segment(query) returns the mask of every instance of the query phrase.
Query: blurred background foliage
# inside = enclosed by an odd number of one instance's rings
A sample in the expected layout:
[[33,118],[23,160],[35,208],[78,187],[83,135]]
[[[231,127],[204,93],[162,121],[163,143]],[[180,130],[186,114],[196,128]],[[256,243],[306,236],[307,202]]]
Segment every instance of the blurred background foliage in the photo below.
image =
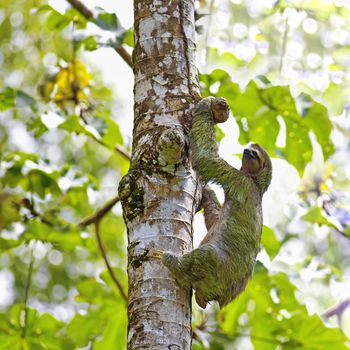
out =
[[[110,66],[116,66],[119,71],[129,70],[133,28],[122,27],[124,16],[132,17],[132,2],[123,5],[127,10],[113,14],[111,1],[85,3],[91,7],[79,7],[76,1],[0,1],[0,349],[126,349],[126,233],[117,196],[117,181],[128,171],[132,122],[132,98],[125,102],[126,87],[132,86],[132,79],[126,80],[127,74],[113,77],[115,86],[105,82]],[[197,0],[198,62],[202,94],[222,96],[228,100],[234,116],[226,128],[217,129],[223,152],[231,156],[250,140],[261,143],[274,159],[274,182],[264,204],[266,220],[262,238],[262,250],[252,280],[244,294],[221,311],[212,306],[204,312],[194,307],[193,323],[194,349],[345,349],[349,347],[350,320],[348,307],[350,303],[350,230],[349,99],[350,7],[347,1],[307,0],[303,1]]]

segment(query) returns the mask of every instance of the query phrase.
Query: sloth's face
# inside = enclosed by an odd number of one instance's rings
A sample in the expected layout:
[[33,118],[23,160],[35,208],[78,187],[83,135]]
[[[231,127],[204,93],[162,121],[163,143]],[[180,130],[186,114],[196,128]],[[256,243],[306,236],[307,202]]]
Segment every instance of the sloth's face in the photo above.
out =
[[244,150],[243,154],[241,171],[249,175],[258,175],[264,168],[266,163],[263,154],[261,147],[257,144],[252,144]]

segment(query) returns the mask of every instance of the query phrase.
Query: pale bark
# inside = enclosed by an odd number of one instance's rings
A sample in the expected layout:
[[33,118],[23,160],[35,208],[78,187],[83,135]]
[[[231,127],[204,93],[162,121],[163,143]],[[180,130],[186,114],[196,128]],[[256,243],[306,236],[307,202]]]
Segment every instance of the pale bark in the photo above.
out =
[[169,251],[181,255],[192,249],[192,224],[201,190],[188,160],[188,140],[187,136],[191,122],[191,111],[199,95],[199,91],[195,61],[194,0],[134,0],[135,28],[134,68],[135,80],[134,91],[135,95],[133,145],[131,168],[128,174],[121,182],[119,192],[128,229],[128,269],[129,285],[128,308],[129,325],[128,332],[128,349],[173,349],[191,349],[191,291],[182,289],[176,283],[162,262],[154,257],[155,251]]

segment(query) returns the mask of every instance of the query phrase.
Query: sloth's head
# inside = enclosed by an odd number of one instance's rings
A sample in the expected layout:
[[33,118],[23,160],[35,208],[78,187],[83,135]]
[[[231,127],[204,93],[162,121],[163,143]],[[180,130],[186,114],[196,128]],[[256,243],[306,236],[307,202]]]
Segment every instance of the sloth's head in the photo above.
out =
[[243,154],[241,171],[245,174],[253,178],[256,182],[262,193],[266,191],[271,181],[272,175],[272,166],[270,158],[266,151],[258,144],[251,144],[244,150]]

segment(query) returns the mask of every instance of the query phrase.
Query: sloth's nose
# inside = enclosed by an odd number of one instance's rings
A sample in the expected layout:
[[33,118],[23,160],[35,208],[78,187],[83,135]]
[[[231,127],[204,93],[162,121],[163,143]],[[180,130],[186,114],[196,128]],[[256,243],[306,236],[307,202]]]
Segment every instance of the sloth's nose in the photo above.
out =
[[248,149],[244,149],[243,156],[251,158],[252,156],[252,154],[250,150]]

